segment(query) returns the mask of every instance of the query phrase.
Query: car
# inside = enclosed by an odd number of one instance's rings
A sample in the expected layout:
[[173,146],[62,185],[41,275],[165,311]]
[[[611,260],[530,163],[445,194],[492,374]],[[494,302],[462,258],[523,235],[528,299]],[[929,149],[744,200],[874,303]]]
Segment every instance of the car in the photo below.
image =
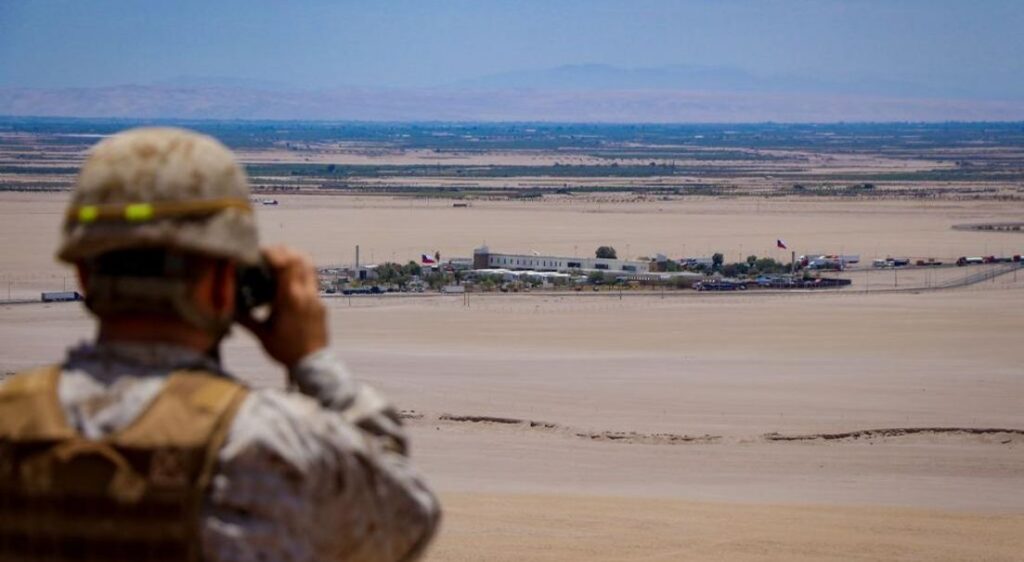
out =
[[792,278],[788,277],[776,278],[770,286],[772,288],[777,288],[788,289],[797,287],[798,283]]
[[799,287],[810,289],[825,288],[830,288],[843,287],[851,285],[852,281],[848,279],[836,278],[816,278],[812,279],[805,279],[800,282]]
[[363,287],[347,288],[342,290],[343,295],[377,294],[385,292],[378,286],[374,286],[370,287]]
[[730,291],[739,290],[743,291],[747,290],[747,286],[746,282],[720,279],[703,281],[694,284],[694,288],[699,291]]

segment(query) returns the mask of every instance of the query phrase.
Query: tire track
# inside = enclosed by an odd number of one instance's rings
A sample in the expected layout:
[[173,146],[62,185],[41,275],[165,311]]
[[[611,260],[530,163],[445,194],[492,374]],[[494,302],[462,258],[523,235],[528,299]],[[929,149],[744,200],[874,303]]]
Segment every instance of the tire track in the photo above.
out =
[[993,437],[983,443],[1002,445],[1024,444],[1024,429],[1001,428],[947,427],[906,427],[867,429],[833,433],[785,434],[774,432],[761,434],[752,438],[726,438],[720,435],[693,435],[682,433],[647,433],[634,431],[588,430],[546,421],[507,417],[481,415],[441,414],[433,417],[414,410],[402,410],[400,418],[418,425],[434,424],[438,428],[445,425],[472,425],[490,429],[511,428],[597,442],[657,445],[715,444],[730,442],[741,443],[759,442],[768,443],[816,442],[847,443],[877,439],[897,439],[925,435],[950,436],[966,438],[984,436]]

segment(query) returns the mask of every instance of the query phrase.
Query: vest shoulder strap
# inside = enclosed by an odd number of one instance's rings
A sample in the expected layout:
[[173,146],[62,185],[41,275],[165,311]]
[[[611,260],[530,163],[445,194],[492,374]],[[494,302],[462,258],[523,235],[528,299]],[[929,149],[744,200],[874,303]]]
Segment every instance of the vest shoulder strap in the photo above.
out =
[[238,382],[208,373],[195,371],[179,371],[170,375],[163,389],[146,410],[135,422],[114,436],[113,442],[121,447],[153,450],[160,449],[203,450],[203,456],[200,471],[194,484],[197,490],[205,490],[216,468],[218,453],[226,438],[238,409],[248,393],[248,389]]
[[61,369],[59,365],[49,366],[17,373],[0,385],[0,440],[23,441],[42,441],[67,439],[76,436],[76,432],[67,424],[58,396],[58,385]]
[[227,430],[237,408],[247,394],[246,386],[230,379],[199,371],[176,371],[169,376],[164,387],[147,408],[134,422],[113,436],[112,440],[119,446],[141,449],[170,448],[186,449],[206,446],[216,434]]

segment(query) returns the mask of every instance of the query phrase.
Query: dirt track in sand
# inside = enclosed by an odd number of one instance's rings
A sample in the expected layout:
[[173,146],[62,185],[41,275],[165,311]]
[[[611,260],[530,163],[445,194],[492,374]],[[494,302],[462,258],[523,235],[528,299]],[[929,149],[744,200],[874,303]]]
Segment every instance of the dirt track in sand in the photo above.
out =
[[[484,427],[505,426],[569,437],[581,438],[592,441],[607,441],[632,444],[669,445],[723,442],[722,435],[691,435],[675,433],[646,433],[634,431],[586,431],[552,422],[493,416],[444,414],[428,417],[419,412],[406,410],[400,413],[400,417],[415,425],[464,424],[479,424]],[[784,434],[773,432],[757,436],[739,436],[730,441],[750,442],[758,439],[767,442],[799,442],[803,441],[848,442],[860,440],[877,441],[922,436],[933,437],[937,436],[966,439],[981,437],[977,442],[1005,445],[1024,443],[1024,429],[957,427],[903,427],[859,430],[836,433]]]

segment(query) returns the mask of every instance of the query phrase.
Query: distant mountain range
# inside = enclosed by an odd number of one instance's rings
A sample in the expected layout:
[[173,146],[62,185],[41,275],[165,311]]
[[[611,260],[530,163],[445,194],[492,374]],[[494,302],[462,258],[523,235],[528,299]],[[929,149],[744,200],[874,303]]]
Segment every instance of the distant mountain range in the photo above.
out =
[[503,73],[432,88],[400,89],[353,87],[313,91],[295,89],[279,82],[215,77],[184,77],[153,84],[61,89],[0,88],[0,115],[23,116],[214,119],[384,120],[634,122],[736,122],[929,121],[1024,120],[1024,103],[1019,99],[984,99],[969,91],[943,96],[927,87],[909,83],[853,82],[842,83],[805,77],[765,77],[730,68],[686,66],[626,69],[603,65],[574,65],[534,71]]
[[[915,96],[935,97],[942,93],[936,89],[909,82],[853,80],[843,82],[803,75],[781,76],[765,76],[753,74],[737,68],[716,66],[675,65],[655,67],[625,68],[599,64],[568,65],[545,69],[495,74],[457,83],[452,86],[463,88],[600,91],[619,90],[657,90],[750,93],[849,94]],[[956,97],[973,97],[974,93],[964,90],[956,92]]]

